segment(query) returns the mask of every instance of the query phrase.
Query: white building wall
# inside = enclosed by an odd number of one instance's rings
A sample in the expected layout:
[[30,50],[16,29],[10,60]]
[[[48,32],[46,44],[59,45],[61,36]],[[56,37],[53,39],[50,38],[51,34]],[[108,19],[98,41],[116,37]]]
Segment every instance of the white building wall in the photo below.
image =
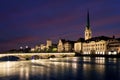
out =
[[67,41],[64,45],[65,51],[67,52],[72,50],[72,48],[71,43],[70,45]]
[[64,50],[64,46],[61,40],[59,40],[57,48],[58,48],[58,52],[63,52]]
[[74,51],[80,53],[78,52],[82,51],[82,43],[80,42],[76,42],[74,45]]
[[47,40],[46,43],[46,48],[50,48],[48,47],[52,46],[52,41],[51,40]]
[[97,42],[93,41],[92,41],[88,43],[83,43],[83,54],[103,54],[104,55],[107,49],[107,42],[102,40]]

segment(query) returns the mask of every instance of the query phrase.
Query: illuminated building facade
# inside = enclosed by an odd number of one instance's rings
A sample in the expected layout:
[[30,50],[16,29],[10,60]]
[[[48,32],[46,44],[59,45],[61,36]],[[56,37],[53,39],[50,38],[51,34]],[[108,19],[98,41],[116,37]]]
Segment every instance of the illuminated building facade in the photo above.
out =
[[58,52],[72,52],[74,48],[74,41],[68,41],[70,40],[67,41],[63,39],[61,39],[58,41],[57,50],[58,48]]
[[52,41],[48,39],[46,42],[46,48],[49,49],[52,45]]
[[41,51],[45,51],[47,48],[47,50],[53,45],[51,40],[47,40],[46,42],[46,46],[45,44],[36,45],[35,48],[31,48],[32,53],[33,52],[36,51],[40,52]]
[[63,39],[61,39],[59,40],[57,45],[53,45],[51,40],[47,40],[46,42],[46,46],[45,44],[41,44],[40,46],[36,46],[35,48],[32,48],[32,52],[33,50],[42,51],[46,51],[44,50],[50,51],[65,52],[71,52],[75,51],[75,52],[87,55],[89,54],[104,55],[115,55],[119,53],[120,53],[120,38],[118,39],[113,36],[113,37],[100,36],[96,37],[92,37],[92,31],[90,26],[89,11],[87,14],[87,24],[85,28],[84,34],[84,38],[80,38],[76,41],[71,41]]
[[104,54],[111,55],[117,55],[115,54],[120,53],[120,39],[116,39],[113,35],[112,39],[111,37],[102,36],[96,37],[92,37],[92,31],[90,27],[89,16],[89,11],[87,14],[87,24],[85,28],[85,33],[84,31],[85,35],[84,33],[85,40],[84,38],[80,38],[74,45],[74,51],[78,53],[84,54],[88,55],[86,54],[91,54],[106,55]]

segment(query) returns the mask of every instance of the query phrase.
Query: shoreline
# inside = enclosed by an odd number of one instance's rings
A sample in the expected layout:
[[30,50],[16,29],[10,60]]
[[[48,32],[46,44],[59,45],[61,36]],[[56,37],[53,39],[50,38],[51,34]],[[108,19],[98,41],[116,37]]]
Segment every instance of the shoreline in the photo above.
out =
[[36,60],[39,59],[49,59],[52,58],[50,59],[59,58],[57,59],[61,58],[65,58],[69,57],[67,58],[74,57],[94,57],[92,58],[97,57],[112,58],[120,58],[120,54],[114,55],[107,55],[93,54],[85,54],[87,55],[78,53],[72,52],[68,52],[70,53],[19,53],[13,54],[15,53],[9,53],[9,55],[7,54],[8,55],[4,55],[2,56],[1,54],[0,61],[8,61],[6,60],[15,61],[26,61],[34,59]]
[[86,55],[77,53],[75,53],[75,56],[78,57],[99,57],[112,58],[120,58],[120,55],[103,55],[91,54]]

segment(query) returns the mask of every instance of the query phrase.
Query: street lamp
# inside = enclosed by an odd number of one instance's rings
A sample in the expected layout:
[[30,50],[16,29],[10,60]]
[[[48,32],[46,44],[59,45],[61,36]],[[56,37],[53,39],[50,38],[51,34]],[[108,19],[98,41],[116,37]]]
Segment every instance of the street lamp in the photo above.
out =
[[28,48],[28,46],[25,46],[25,48]]
[[23,48],[21,45],[20,49],[22,50]]

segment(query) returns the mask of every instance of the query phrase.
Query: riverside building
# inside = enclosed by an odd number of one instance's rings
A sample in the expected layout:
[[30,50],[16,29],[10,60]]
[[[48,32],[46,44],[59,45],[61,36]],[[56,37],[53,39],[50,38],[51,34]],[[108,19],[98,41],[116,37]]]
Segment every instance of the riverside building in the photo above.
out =
[[74,51],[78,53],[80,53],[86,55],[90,54],[105,55],[118,55],[116,54],[120,53],[120,39],[116,39],[113,35],[113,37],[101,36],[96,37],[92,37],[92,31],[90,26],[89,13],[88,11],[87,16],[87,24],[85,28],[84,34],[84,38],[82,38],[78,39],[78,40],[74,45]]
[[74,49],[74,41],[64,40],[66,39],[60,39],[58,42],[57,48],[58,52],[72,52]]

